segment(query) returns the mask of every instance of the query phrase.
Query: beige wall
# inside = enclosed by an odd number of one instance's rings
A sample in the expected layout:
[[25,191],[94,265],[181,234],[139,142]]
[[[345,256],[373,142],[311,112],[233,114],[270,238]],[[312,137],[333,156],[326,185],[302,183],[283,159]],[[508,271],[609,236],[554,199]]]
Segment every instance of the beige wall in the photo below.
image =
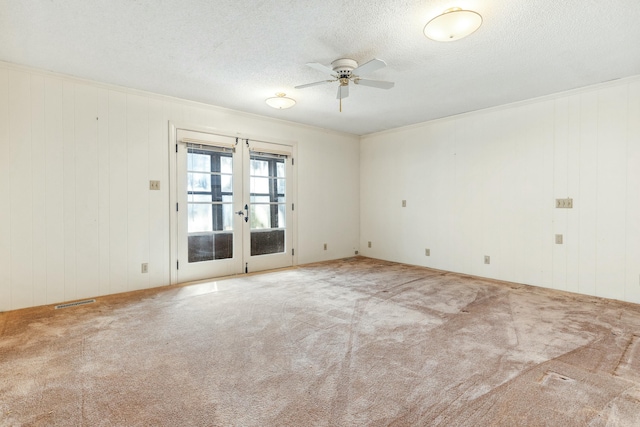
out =
[[[366,256],[640,303],[640,78],[632,78],[554,96],[397,129],[362,138],[166,97],[98,84],[0,62],[0,311],[170,284],[169,185],[150,193],[149,179],[169,180],[168,121],[186,123],[298,143],[298,264],[350,256],[357,250]],[[574,209],[554,209],[554,199],[572,196]],[[564,235],[564,245],[554,245],[555,233]],[[149,274],[140,274],[140,263],[149,262]],[[491,265],[483,264],[484,255],[491,255]]]
[[[169,205],[169,158],[168,121],[186,123],[277,140],[298,141],[298,196],[298,244],[296,248],[299,263],[351,256],[357,248],[359,229],[359,141],[358,137],[185,101],[55,75],[8,64],[0,64],[0,271],[0,311],[40,305],[170,284]],[[149,180],[161,180],[161,191],[148,191]],[[149,262],[149,274],[142,274],[140,268],[142,262]],[[328,251],[323,251],[323,243],[328,243]]]
[[[363,255],[452,271],[640,303],[640,78],[636,77],[555,96],[473,113],[367,136],[361,139],[360,248]],[[573,197],[574,209],[555,209],[555,198]],[[555,234],[563,234],[564,245],[555,245]],[[490,255],[491,264],[484,265],[484,255]],[[407,200],[407,208],[400,207],[402,199]],[[431,249],[431,257],[425,256],[425,248]]]

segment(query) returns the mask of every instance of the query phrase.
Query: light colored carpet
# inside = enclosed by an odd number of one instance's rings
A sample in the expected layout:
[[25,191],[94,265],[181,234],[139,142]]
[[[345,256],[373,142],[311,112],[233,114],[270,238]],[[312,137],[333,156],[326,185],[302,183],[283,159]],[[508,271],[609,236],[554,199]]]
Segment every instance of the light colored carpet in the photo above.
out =
[[531,287],[485,280],[359,257],[196,285],[159,289],[100,298],[93,304],[58,310],[44,307],[0,314],[0,425],[147,426],[475,426],[640,426],[640,306]]

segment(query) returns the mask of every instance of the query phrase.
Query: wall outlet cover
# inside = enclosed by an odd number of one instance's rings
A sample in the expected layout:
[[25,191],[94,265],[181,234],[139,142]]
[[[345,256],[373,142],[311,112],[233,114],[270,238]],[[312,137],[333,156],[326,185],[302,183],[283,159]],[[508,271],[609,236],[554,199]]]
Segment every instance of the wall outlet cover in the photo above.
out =
[[556,199],[556,203],[555,207],[557,208],[568,209],[572,209],[573,207],[573,199],[571,198],[566,198],[562,199]]
[[485,254],[484,259],[484,264],[490,264],[490,256],[486,256]]
[[425,256],[430,256],[430,249],[425,249]]

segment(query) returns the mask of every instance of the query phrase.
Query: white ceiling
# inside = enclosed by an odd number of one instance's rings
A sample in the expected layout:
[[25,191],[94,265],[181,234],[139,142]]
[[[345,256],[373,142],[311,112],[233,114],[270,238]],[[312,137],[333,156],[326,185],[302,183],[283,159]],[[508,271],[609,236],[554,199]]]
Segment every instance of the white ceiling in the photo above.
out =
[[[381,0],[375,1],[353,0],[0,0],[0,59],[88,79],[199,101],[224,107],[360,135],[572,89],[640,73],[640,0]],[[297,90],[293,86],[325,79],[325,75],[304,65],[309,61],[327,64],[344,56],[363,63],[375,57],[385,60],[388,66],[365,77],[397,82],[393,89],[385,90],[353,85],[340,114],[336,97],[337,83]],[[438,43],[425,38],[422,32],[425,22],[452,6],[478,11],[483,17],[483,26],[468,38],[448,43]],[[263,100],[281,91],[299,102],[290,110],[273,110]]]

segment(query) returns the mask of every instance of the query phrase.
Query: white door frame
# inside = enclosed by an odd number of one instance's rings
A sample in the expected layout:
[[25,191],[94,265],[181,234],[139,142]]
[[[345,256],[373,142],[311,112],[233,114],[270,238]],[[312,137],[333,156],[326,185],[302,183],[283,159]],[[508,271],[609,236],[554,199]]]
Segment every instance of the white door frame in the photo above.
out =
[[170,285],[178,284],[178,215],[176,208],[178,202],[177,185],[177,156],[176,147],[178,143],[176,139],[178,129],[209,133],[241,139],[244,145],[245,140],[263,142],[290,146],[293,152],[292,157],[293,166],[292,171],[293,185],[290,203],[295,207],[292,213],[291,223],[287,217],[289,232],[291,233],[294,252],[292,258],[292,265],[298,265],[298,255],[297,251],[298,245],[297,220],[298,213],[297,194],[297,165],[294,161],[297,157],[297,141],[290,141],[242,133],[225,131],[216,128],[172,121],[168,121],[169,133],[168,145],[169,153],[169,197],[170,225],[169,229],[170,237]]

